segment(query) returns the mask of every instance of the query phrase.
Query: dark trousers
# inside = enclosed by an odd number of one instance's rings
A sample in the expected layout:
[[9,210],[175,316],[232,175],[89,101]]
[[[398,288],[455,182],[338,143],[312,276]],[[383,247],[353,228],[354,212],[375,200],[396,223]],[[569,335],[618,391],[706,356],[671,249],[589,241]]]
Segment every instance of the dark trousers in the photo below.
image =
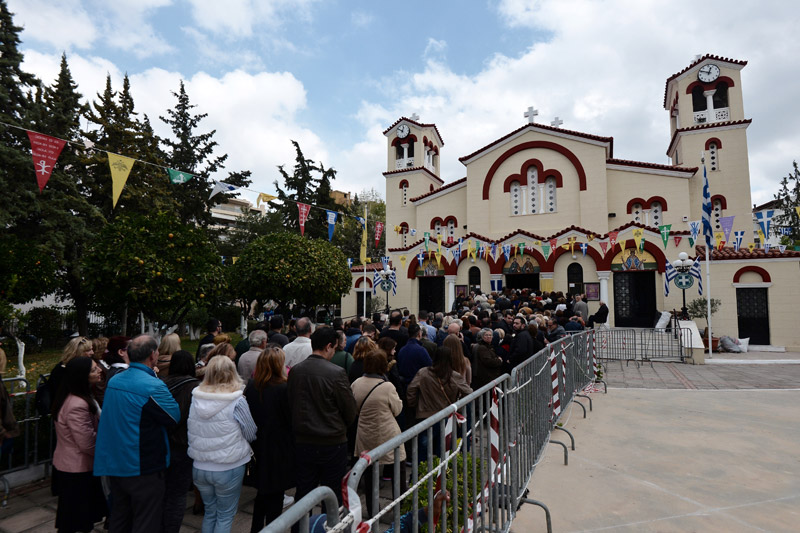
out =
[[110,482],[113,504],[109,528],[109,533],[149,533],[161,531],[165,486],[165,471],[150,474],[130,477],[110,477]]
[[284,494],[283,491],[272,493],[263,492],[259,491],[255,497],[252,522],[251,527],[251,533],[258,533],[266,526],[282,514]]
[[296,452],[296,480],[297,484],[295,498],[298,501],[316,487],[321,485],[330,487],[336,495],[340,507],[342,503],[341,485],[342,480],[347,472],[348,461],[347,452],[347,442],[335,445],[323,445],[297,444],[295,448]]
[[173,453],[171,458],[170,465],[165,474],[165,493],[162,518],[163,533],[178,533],[181,527],[186,507],[187,494],[192,484],[192,459],[184,454]]

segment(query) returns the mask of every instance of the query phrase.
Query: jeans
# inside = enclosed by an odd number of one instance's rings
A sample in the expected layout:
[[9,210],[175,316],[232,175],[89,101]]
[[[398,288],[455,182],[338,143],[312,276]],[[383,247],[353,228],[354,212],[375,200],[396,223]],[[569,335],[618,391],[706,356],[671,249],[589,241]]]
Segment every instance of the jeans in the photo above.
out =
[[193,467],[192,472],[194,483],[201,495],[205,506],[205,514],[202,524],[202,533],[226,533],[230,532],[234,518],[236,514],[244,477],[246,464],[232,469],[223,471],[205,471]]

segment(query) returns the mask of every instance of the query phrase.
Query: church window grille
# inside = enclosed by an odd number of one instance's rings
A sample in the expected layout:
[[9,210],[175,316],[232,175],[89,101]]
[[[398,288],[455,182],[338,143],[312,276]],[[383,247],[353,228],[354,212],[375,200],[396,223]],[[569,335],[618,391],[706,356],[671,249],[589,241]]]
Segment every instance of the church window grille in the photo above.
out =
[[709,152],[710,170],[715,171],[719,170],[719,157],[718,148],[716,143],[709,143]]
[[455,238],[455,221],[451,219],[447,223],[447,237],[450,238]]
[[662,225],[662,207],[660,203],[656,201],[651,203],[651,209],[650,213],[652,222],[650,225],[655,227]]
[[632,212],[633,222],[641,223],[643,219],[643,206],[639,203],[637,203],[632,206],[631,214]]
[[402,189],[402,205],[405,206],[407,205],[408,195],[408,185],[404,185]]
[[536,214],[539,212],[538,205],[538,171],[534,166],[528,169],[528,187],[529,193],[528,212],[532,214]]
[[555,177],[548,177],[545,181],[545,206],[546,212],[553,213],[557,211],[557,181]]
[[510,191],[510,198],[511,204],[510,209],[512,215],[519,215],[523,214],[523,208],[522,210],[523,202],[523,190],[518,181],[511,182]]
[[714,227],[714,231],[722,231],[721,223],[720,219],[722,218],[723,214],[722,204],[721,200],[718,199],[713,201],[713,208],[712,215]]
[[434,225],[434,229],[435,235],[442,235],[442,226],[441,222],[437,221]]

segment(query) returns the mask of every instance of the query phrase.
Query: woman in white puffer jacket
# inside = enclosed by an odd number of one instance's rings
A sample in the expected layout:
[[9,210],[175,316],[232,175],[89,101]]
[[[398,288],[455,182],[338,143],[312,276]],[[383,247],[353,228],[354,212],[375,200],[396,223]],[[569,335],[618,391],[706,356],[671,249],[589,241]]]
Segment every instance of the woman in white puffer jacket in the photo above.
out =
[[188,454],[194,461],[192,474],[194,483],[202,497],[205,507],[202,529],[202,533],[226,533],[230,531],[236,513],[246,467],[253,452],[249,444],[256,438],[257,429],[243,394],[244,385],[233,362],[227,357],[213,357],[208,363],[202,384],[193,390],[188,422]]

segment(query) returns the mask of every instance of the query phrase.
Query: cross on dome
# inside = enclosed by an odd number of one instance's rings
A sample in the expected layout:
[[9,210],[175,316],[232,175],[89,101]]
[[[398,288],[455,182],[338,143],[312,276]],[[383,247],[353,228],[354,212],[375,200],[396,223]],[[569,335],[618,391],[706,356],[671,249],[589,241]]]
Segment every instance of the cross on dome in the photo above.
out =
[[561,120],[557,115],[554,120],[551,122],[551,126],[556,127],[558,127],[563,124],[563,120]]
[[528,119],[528,123],[531,124],[535,122],[535,118],[539,113],[539,111],[530,106],[526,112],[525,111],[524,116]]
[[411,118],[412,121],[419,121],[420,116],[416,113],[413,113],[410,118]]

